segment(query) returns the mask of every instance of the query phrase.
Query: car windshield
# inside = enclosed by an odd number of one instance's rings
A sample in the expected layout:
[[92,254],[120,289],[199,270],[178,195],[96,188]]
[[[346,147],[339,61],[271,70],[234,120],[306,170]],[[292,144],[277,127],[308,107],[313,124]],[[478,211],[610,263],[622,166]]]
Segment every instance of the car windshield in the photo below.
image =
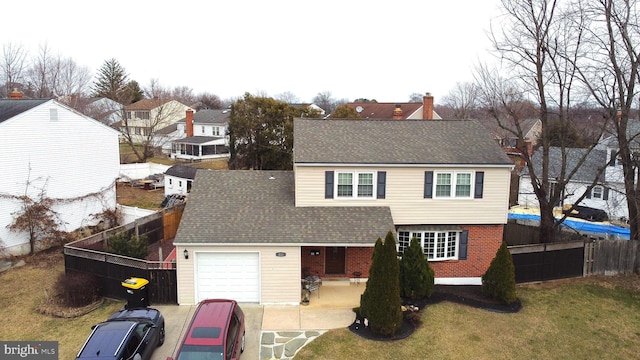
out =
[[181,349],[179,354],[177,360],[224,360],[224,350],[222,346],[204,346],[184,345]]

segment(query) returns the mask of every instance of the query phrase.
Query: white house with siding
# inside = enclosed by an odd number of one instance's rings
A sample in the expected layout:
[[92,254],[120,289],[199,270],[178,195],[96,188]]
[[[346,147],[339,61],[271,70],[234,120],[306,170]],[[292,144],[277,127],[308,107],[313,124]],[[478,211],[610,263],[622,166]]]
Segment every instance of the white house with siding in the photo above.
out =
[[178,254],[177,263],[178,300],[179,304],[194,304],[207,297],[225,297],[244,302],[297,304],[300,300],[301,280],[309,275],[363,281],[367,279],[375,242],[390,232],[397,238],[399,255],[414,237],[418,238],[435,272],[436,284],[478,285],[501,243],[503,227],[507,220],[510,172],[514,165],[481,125],[474,121],[294,119],[294,171],[245,170],[223,171],[198,170],[174,243]]
[[116,207],[116,193],[115,182],[119,175],[120,166],[119,159],[118,131],[82,114],[55,100],[46,99],[32,100],[19,98],[15,99],[0,99],[0,142],[4,148],[4,153],[0,160],[3,175],[0,181],[0,245],[10,254],[24,254],[30,251],[28,234],[9,231],[7,226],[14,221],[14,214],[20,210],[21,202],[16,198],[25,194],[36,200],[43,195],[54,200],[54,210],[58,213],[62,225],[60,230],[69,231],[96,223],[95,215]]

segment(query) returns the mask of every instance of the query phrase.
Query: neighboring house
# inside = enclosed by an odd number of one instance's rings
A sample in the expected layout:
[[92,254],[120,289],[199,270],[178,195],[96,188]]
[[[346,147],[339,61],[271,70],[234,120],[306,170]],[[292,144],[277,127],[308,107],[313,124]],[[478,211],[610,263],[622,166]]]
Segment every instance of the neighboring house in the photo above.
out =
[[317,105],[312,103],[292,103],[288,105],[290,105],[297,108],[305,108],[307,107],[312,109],[316,111],[321,115],[319,116],[325,118],[326,112],[326,111]]
[[190,109],[186,111],[186,117],[176,123],[176,137],[178,138],[171,141],[170,153],[171,159],[201,160],[225,157],[230,157],[228,134],[227,136],[230,116],[230,110],[201,110],[195,113]]
[[124,107],[126,119],[113,125],[122,132],[130,134],[131,138],[134,143],[144,143],[151,139],[152,146],[161,147],[166,139],[164,136],[156,136],[156,133],[182,119],[186,111],[189,107],[175,100],[167,99],[144,99]]
[[[628,212],[624,187],[621,176],[622,169],[615,160],[615,152],[599,149],[594,149],[587,156],[565,187],[558,203],[553,205],[560,207],[574,205],[596,178],[597,183],[577,205],[604,210],[611,220],[628,219]],[[531,177],[526,167],[521,174],[518,205],[528,207],[539,208],[539,203],[531,184]],[[549,179],[556,179],[561,176],[562,154],[560,147],[550,147],[549,152]],[[586,155],[587,149],[577,148],[567,148],[566,153],[566,167],[565,174],[569,174],[578,167],[579,161]],[[533,153],[532,162],[536,173],[539,177],[542,172],[542,153],[541,149]],[[556,191],[556,182],[551,180],[551,192]]]
[[434,110],[434,98],[430,93],[426,93],[422,103],[390,103],[368,102],[361,102],[347,103],[346,105],[352,108],[360,114],[360,118],[367,119],[394,119],[398,120],[405,119],[418,119],[441,120],[441,118]]
[[26,254],[29,250],[29,234],[9,231],[7,225],[13,223],[15,213],[19,212],[23,204],[15,198],[26,194],[37,202],[42,195],[54,200],[54,209],[59,215],[63,231],[72,231],[80,227],[97,224],[96,215],[116,208],[116,191],[115,182],[119,175],[119,148],[117,131],[55,100],[0,99],[0,141],[6,150],[0,161],[3,175],[0,185],[0,244],[12,254]]
[[181,195],[185,195],[191,191],[196,173],[196,168],[184,165],[175,165],[168,168],[164,174],[164,186],[165,196],[176,194]]
[[483,124],[487,130],[495,140],[503,149],[507,154],[520,160],[524,166],[521,149],[526,148],[530,156],[533,154],[533,150],[539,142],[542,130],[542,122],[538,119],[527,119],[520,121],[519,125],[523,135],[524,143],[523,145],[518,136],[514,135],[512,131],[518,132],[515,124],[509,124],[507,129],[502,128],[495,119],[484,119]]
[[310,274],[324,278],[367,279],[374,245],[390,231],[397,237],[399,254],[403,252],[413,237],[419,238],[432,267],[438,284],[479,284],[502,241],[503,226],[507,221],[509,178],[513,164],[481,126],[476,121],[427,121],[294,119],[294,171],[221,171],[199,170],[174,242],[177,254],[178,303],[192,304],[209,297],[223,297],[245,302],[299,304],[302,278]]

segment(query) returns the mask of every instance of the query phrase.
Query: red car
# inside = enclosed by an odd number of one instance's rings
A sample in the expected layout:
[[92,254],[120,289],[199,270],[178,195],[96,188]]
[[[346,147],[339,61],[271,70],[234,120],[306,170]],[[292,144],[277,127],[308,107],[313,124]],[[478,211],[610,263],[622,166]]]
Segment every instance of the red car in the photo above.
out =
[[[196,360],[200,359],[223,360],[239,359],[240,355],[244,350],[245,342],[245,321],[243,312],[235,300],[209,299],[201,301],[195,311],[192,320],[176,355],[176,360]],[[170,356],[167,360],[173,360]]]

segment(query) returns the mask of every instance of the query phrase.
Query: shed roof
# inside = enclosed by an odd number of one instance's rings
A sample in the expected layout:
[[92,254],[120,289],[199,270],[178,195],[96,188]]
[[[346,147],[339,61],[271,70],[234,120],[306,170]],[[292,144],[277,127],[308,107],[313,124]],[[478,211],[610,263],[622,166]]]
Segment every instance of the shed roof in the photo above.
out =
[[52,100],[50,99],[18,99],[20,100],[12,99],[0,99],[0,123],[4,121],[14,117],[24,112],[47,102]]
[[263,171],[241,170],[227,171],[199,170],[182,218],[174,243],[225,244],[357,244],[372,247],[378,237],[384,238],[388,231],[394,231],[394,224],[389,207],[294,207],[294,175],[292,171]]

